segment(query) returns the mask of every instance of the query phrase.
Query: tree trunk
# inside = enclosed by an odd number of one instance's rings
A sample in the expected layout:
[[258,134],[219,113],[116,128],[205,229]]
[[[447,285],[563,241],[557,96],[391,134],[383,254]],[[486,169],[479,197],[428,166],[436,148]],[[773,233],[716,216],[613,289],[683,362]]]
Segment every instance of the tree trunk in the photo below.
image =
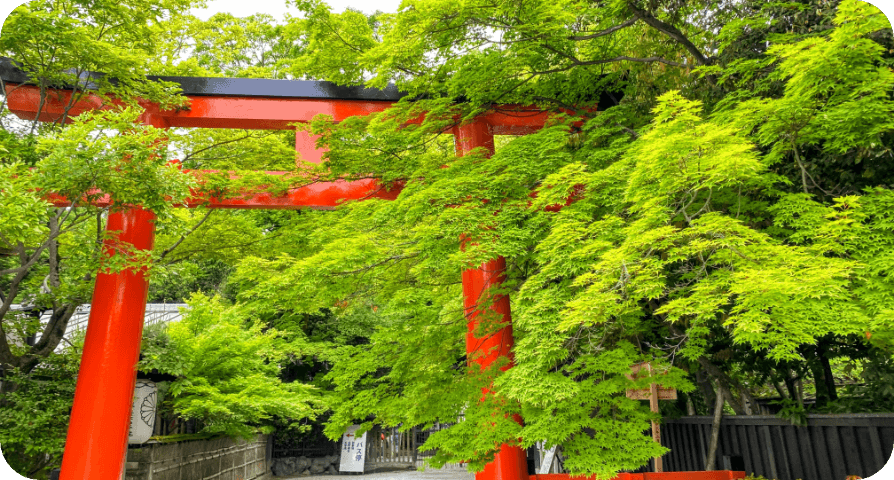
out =
[[786,388],[789,394],[789,397],[793,399],[797,399],[797,392],[795,386],[795,380],[792,378],[790,369],[784,369],[784,380]]
[[739,402],[733,395],[729,387],[732,383],[731,379],[721,370],[708,359],[703,356],[698,359],[699,364],[704,368],[706,372],[714,381],[720,391],[737,415],[745,415],[747,412],[744,403],[745,398],[743,396],[743,402]]
[[[699,363],[712,378],[718,383],[731,406],[737,415],[750,415],[753,413],[752,409],[757,407],[756,400],[747,388],[732,379],[722,370],[711,362],[708,358],[703,356],[698,359]],[[736,389],[740,395],[741,400],[736,399],[732,394],[731,388]]]
[[773,381],[772,384],[781,399],[783,399],[787,398],[787,395],[785,394],[778,381]]
[[718,445],[723,408],[723,395],[718,384],[716,399],[709,446],[706,459],[705,470],[707,471],[711,471],[715,469],[717,447]]
[[715,395],[714,388],[711,383],[707,374],[704,370],[698,370],[695,377],[697,386],[704,399],[705,404],[709,406],[713,404],[716,400]]
[[755,414],[754,409],[759,407],[757,403],[750,394],[746,387],[739,385],[738,389],[740,394],[741,402],[743,406],[743,409],[746,415],[751,415]]
[[820,354],[819,357],[823,372],[828,397],[830,401],[836,401],[838,398],[833,374],[828,356],[826,355],[827,351],[824,345]]
[[745,409],[742,403],[740,402],[733,396],[731,391],[725,386],[721,384],[719,387],[721,389],[722,397],[730,406],[732,408],[736,415],[747,415],[748,413]]
[[816,386],[816,403],[818,407],[824,406],[829,402],[836,400],[837,396],[830,364],[827,354],[827,348],[823,339],[819,339],[814,350],[815,356],[813,360],[809,362],[809,367]]

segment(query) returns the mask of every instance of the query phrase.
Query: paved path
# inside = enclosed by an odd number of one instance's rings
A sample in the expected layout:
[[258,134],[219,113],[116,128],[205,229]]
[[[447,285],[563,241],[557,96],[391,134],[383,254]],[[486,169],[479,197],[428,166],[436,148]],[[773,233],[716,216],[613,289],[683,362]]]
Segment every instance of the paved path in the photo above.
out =
[[333,480],[337,479],[354,480],[474,480],[474,474],[460,468],[446,468],[441,470],[429,469],[423,472],[410,470],[361,474],[312,475],[298,475],[278,477],[272,477],[277,480]]

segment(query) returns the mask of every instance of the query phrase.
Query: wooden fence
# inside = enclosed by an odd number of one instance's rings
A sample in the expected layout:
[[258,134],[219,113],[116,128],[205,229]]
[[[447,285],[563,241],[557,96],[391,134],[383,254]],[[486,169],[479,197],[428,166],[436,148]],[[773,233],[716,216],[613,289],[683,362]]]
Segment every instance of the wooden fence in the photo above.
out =
[[[807,426],[800,427],[774,416],[723,416],[715,464],[717,469],[743,471],[778,480],[841,480],[850,474],[866,478],[881,470],[894,451],[894,414],[848,414],[844,415],[807,415]],[[419,452],[418,448],[433,432],[450,425],[444,424],[425,431],[413,429],[409,432],[400,432],[395,428],[374,428],[367,433],[366,471],[418,467],[435,452]],[[696,471],[704,469],[711,428],[712,417],[685,417],[664,422],[662,429],[662,443],[671,450],[664,458],[664,471]],[[277,445],[274,457],[305,455],[314,456],[338,451],[338,442],[314,442],[309,437],[303,445]],[[561,462],[555,462],[552,471],[562,472]],[[451,464],[445,468],[465,468],[459,464]],[[534,469],[539,469],[538,459],[533,459]],[[637,471],[652,471],[650,465]]]
[[[890,458],[894,447],[894,414],[847,414],[843,415],[807,415],[807,426],[793,426],[787,421],[774,416],[724,416],[722,420],[716,462],[717,469],[742,470],[778,480],[841,480],[850,474],[866,478],[878,472]],[[688,417],[667,421],[662,426],[662,444],[672,451],[664,457],[665,471],[691,471],[704,469],[711,429],[712,417],[700,417]]]

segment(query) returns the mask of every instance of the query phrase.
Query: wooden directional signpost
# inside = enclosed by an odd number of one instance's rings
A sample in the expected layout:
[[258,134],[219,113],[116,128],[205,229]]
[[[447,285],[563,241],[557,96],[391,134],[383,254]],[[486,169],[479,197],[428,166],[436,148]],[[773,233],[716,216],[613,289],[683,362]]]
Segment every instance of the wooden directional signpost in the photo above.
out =
[[[650,400],[650,410],[655,413],[659,412],[658,400],[677,400],[677,389],[660,387],[655,383],[651,383],[649,389],[632,389],[626,391],[627,398],[638,400]],[[630,379],[639,376],[641,369],[649,372],[648,376],[652,376],[652,366],[650,362],[643,362],[632,366],[631,369]],[[652,421],[652,435],[655,442],[661,444],[660,426],[657,421]],[[654,468],[655,472],[663,472],[663,465],[661,457],[654,457]]]

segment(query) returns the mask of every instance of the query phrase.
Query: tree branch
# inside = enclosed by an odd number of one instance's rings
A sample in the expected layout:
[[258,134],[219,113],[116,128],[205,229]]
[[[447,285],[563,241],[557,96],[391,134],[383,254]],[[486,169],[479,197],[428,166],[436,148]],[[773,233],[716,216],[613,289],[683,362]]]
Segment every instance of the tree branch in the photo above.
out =
[[620,56],[609,59],[587,61],[583,61],[572,59],[572,65],[541,71],[530,72],[535,75],[541,75],[566,71],[576,66],[584,66],[597,65],[615,62],[626,61],[641,63],[661,63],[672,66],[681,67],[689,67],[682,63],[676,62],[659,57],[647,57],[643,58],[624,56]]
[[646,10],[638,8],[633,1],[628,1],[627,5],[633,13],[635,17],[642,20],[647,24],[652,27],[678,42],[688,51],[692,54],[700,65],[709,65],[713,62],[701,52],[679,29],[671,25],[660,20]]
[[60,309],[54,309],[53,313],[39,340],[37,341],[32,349],[32,355],[36,357],[44,357],[53,351],[62,339],[70,319],[76,311],[77,305],[73,302]]
[[[251,132],[245,135],[245,136],[237,138],[219,142],[192,152],[184,157],[181,161],[186,161],[203,152],[217,147],[254,137]],[[268,134],[259,136],[254,138],[263,138],[272,134],[273,133],[268,133]]]
[[367,271],[379,266],[383,265],[392,261],[399,261],[405,259],[412,258],[418,256],[418,254],[412,254],[410,255],[396,255],[388,257],[381,261],[350,271],[336,272],[332,272],[330,276],[345,276],[363,272]]
[[632,25],[638,21],[639,17],[634,17],[618,25],[587,35],[575,35],[566,37],[567,39],[575,41],[582,41],[589,40],[605,36]]
[[213,209],[208,209],[208,210],[202,219],[187,232],[180,237],[172,246],[162,252],[159,258],[159,261],[163,259],[181,244],[186,238],[188,236],[195,232],[210,216],[214,211]]

